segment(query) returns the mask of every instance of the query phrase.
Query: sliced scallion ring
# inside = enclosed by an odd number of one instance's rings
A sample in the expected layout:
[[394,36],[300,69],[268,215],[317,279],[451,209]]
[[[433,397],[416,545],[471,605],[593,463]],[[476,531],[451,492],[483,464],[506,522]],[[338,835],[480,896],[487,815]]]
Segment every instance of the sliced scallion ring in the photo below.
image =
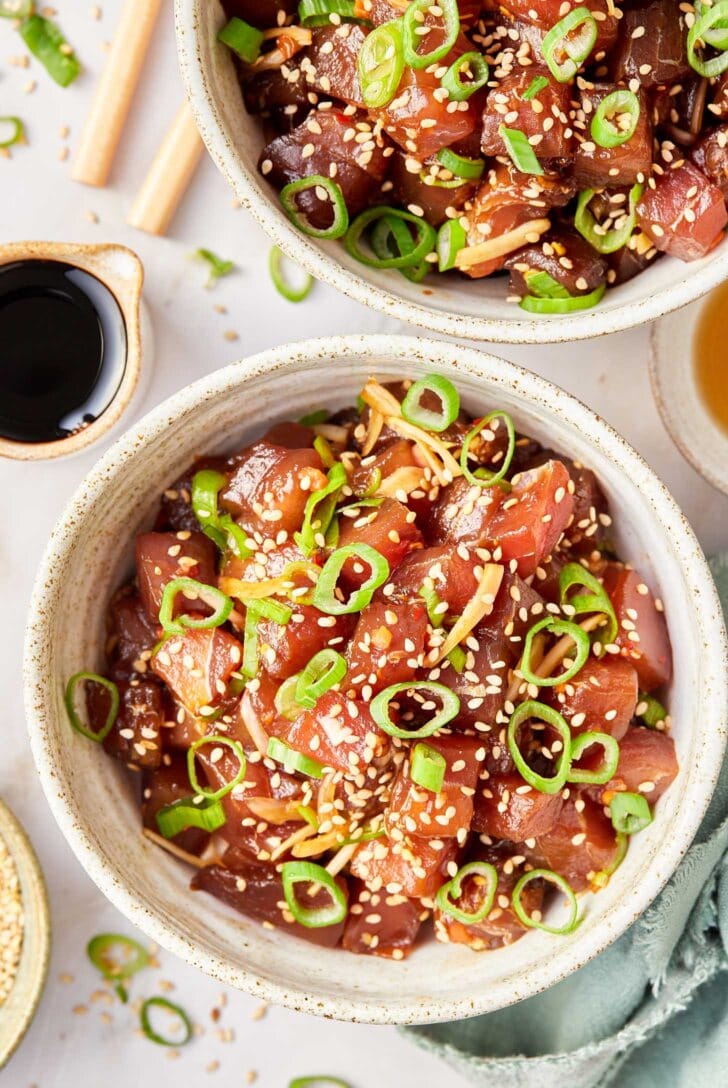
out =
[[[603,785],[609,782],[616,774],[619,760],[619,745],[615,738],[606,733],[589,731],[578,735],[572,742],[570,757],[570,767],[567,778],[567,782],[597,785]],[[602,747],[604,754],[601,766],[596,771],[582,770],[573,766],[574,762],[578,760],[588,748],[596,744]]]
[[269,598],[255,599],[241,599],[246,609],[244,630],[243,659],[240,670],[243,675],[249,679],[254,678],[258,671],[258,640],[257,629],[259,621],[263,618],[285,626],[290,621],[292,614],[291,608],[279,602]]
[[[457,418],[460,410],[460,400],[458,392],[449,380],[439,375],[429,375],[412,383],[401,404],[402,416],[408,422],[423,429],[439,433],[447,430]],[[421,403],[423,396],[427,393],[434,395],[439,402],[440,407],[438,411],[424,408]]]
[[591,308],[598,304],[603,296],[606,289],[606,284],[602,283],[593,291],[585,295],[571,296],[567,299],[559,298],[535,298],[529,295],[525,296],[519,304],[521,308],[528,312],[546,314],[560,314],[574,312]]
[[525,101],[532,101],[544,88],[548,86],[548,79],[543,76],[538,76],[533,79],[524,93],[521,98]]
[[[515,450],[515,427],[511,416],[503,410],[495,410],[480,420],[464,438],[460,455],[460,466],[465,478],[470,484],[485,488],[497,485],[503,481],[510,467]],[[508,447],[499,469],[494,472],[483,467],[477,469],[473,471],[468,462],[468,458],[471,445],[484,429],[496,418],[502,419],[506,426],[508,437]]]
[[193,478],[191,490],[191,506],[202,530],[216,545],[222,551],[231,551],[240,559],[252,557],[253,552],[246,542],[246,534],[229,514],[220,514],[218,510],[218,494],[227,483],[227,477],[222,473],[209,469],[204,469],[197,472]]
[[630,792],[616,792],[612,798],[610,804],[610,815],[613,826],[618,833],[628,835],[633,835],[643,830],[652,823],[653,818],[648,801],[644,795]]
[[[375,206],[364,211],[353,221],[344,238],[344,244],[348,253],[362,264],[375,268],[392,268],[405,269],[418,265],[434,248],[436,240],[435,230],[423,219],[409,212],[386,206]],[[413,247],[409,253],[393,256],[378,257],[375,252],[370,256],[360,248],[360,241],[366,230],[383,217],[391,217],[413,225],[415,229],[416,237],[413,241]]]
[[[560,602],[563,609],[567,604],[575,615],[598,613],[605,615],[608,621],[608,629],[602,643],[610,645],[618,635],[618,623],[615,611],[607,592],[595,576],[578,563],[569,563],[560,571],[559,584]],[[589,589],[590,593],[578,593],[569,597],[570,591],[575,585]]]
[[[475,861],[462,866],[454,877],[440,888],[435,897],[435,905],[440,910],[462,924],[467,925],[477,924],[485,920],[492,910],[498,885],[498,872],[491,863]],[[466,912],[457,907],[453,901],[460,898],[464,881],[470,877],[485,883],[485,889],[481,905],[474,912]]]
[[339,25],[342,19],[356,19],[354,0],[300,0],[298,7],[298,15],[300,24],[305,27],[316,27],[330,25]]
[[[192,1025],[186,1012],[179,1006],[162,997],[156,996],[144,1001],[140,1011],[140,1024],[145,1037],[156,1044],[167,1047],[180,1047],[189,1042],[193,1033]],[[176,1019],[176,1030],[167,1035],[160,1034],[158,1030],[154,1029],[151,1022],[152,1010],[162,1009]]]
[[445,272],[455,267],[458,252],[467,245],[467,234],[459,219],[448,219],[439,229],[436,242],[436,250],[438,257],[438,268],[440,272]]
[[[98,674],[87,672],[79,672],[70,677],[67,683],[64,698],[65,707],[71,724],[74,729],[88,739],[100,743],[107,737],[114,725],[119,712],[120,698],[119,689],[114,682]],[[80,718],[75,707],[76,691],[79,685],[87,682],[97,683],[108,691],[110,699],[110,705],[104,725],[98,732],[93,732]]]
[[352,1088],[349,1083],[339,1078],[326,1075],[315,1075],[296,1078],[289,1083],[288,1088]]
[[218,33],[217,40],[226,45],[245,63],[252,64],[259,58],[264,37],[263,32],[252,26],[239,17],[232,17],[224,27]]
[[[323,867],[311,862],[296,861],[284,863],[281,869],[281,876],[286,904],[295,921],[307,928],[321,928],[342,923],[346,917],[348,909],[347,896],[334,877]],[[318,907],[304,907],[296,895],[296,887],[299,883],[319,885],[329,893],[330,904]]]
[[471,51],[463,54],[455,60],[441,78],[441,85],[447,92],[450,100],[459,102],[467,100],[477,91],[487,84],[489,77],[489,67],[481,52]]
[[534,270],[523,273],[530,295],[540,298],[571,298],[570,294],[562,284],[544,270]]
[[[390,569],[389,564],[385,557],[369,545],[362,543],[354,543],[337,549],[329,556],[322,570],[313,592],[313,602],[315,607],[329,615],[344,615],[362,611],[371,600],[374,593],[389,577]],[[348,560],[359,560],[371,569],[370,575],[359,589],[353,591],[347,601],[340,601],[335,593],[339,576],[343,567]]]
[[[229,617],[233,607],[232,600],[215,587],[202,583],[190,578],[171,579],[164,588],[159,614],[159,621],[166,635],[176,635],[183,634],[185,629],[206,630],[221,626]],[[196,618],[192,615],[182,614],[173,618],[176,596],[183,593],[188,599],[200,600],[213,609],[212,615]]]
[[[605,96],[595,110],[591,123],[590,130],[592,138],[599,147],[611,149],[629,141],[635,133],[640,116],[641,109],[639,97],[628,89],[618,89]],[[615,122],[616,117],[626,117],[629,123],[624,127],[619,127]]]
[[181,798],[158,810],[155,817],[160,834],[166,839],[172,839],[188,828],[196,828],[212,833],[226,824],[226,817],[223,807],[219,800],[213,800],[191,797]]
[[268,743],[267,754],[270,758],[281,764],[289,774],[300,773],[314,779],[322,779],[324,774],[324,766],[317,761],[297,751],[283,741],[276,737],[270,737]]
[[146,950],[136,941],[122,934],[105,933],[94,937],[88,942],[86,950],[88,958],[105,979],[113,983],[116,993],[123,1002],[127,1001],[128,997],[124,982],[149,965],[150,957]]
[[[703,77],[711,79],[723,73],[728,67],[728,49],[724,49],[725,26],[728,15],[728,1],[719,0],[709,8],[702,7],[699,16],[697,12],[695,19],[688,31],[686,44],[688,60],[693,70]],[[718,43],[712,47],[724,50],[707,59],[697,53],[701,43],[707,44]],[[709,33],[718,27],[718,35]]]
[[535,152],[526,135],[522,131],[501,125],[499,129],[499,133],[504,143],[507,152],[516,169],[526,174],[539,176],[544,174],[544,170],[539,162]]
[[[337,183],[321,175],[311,175],[287,184],[280,192],[280,200],[284,210],[290,221],[305,234],[322,240],[329,239],[333,240],[343,237],[349,228],[349,215],[341,188]],[[328,228],[319,228],[312,226],[297,204],[297,196],[314,189],[319,200],[328,199],[332,207],[333,221]]]
[[436,158],[444,168],[460,179],[477,180],[482,176],[485,168],[485,160],[481,158],[470,158],[460,155],[449,148],[443,148],[437,154]]
[[[591,645],[588,633],[573,622],[550,615],[540,620],[530,628],[525,637],[522,659],[519,670],[524,679],[530,684],[540,687],[554,687],[570,680],[581,671],[589,656]],[[572,665],[555,677],[540,677],[533,672],[530,665],[531,654],[534,638],[541,632],[555,635],[568,636],[575,643],[576,655]]]
[[0,139],[0,149],[8,148],[24,141],[25,133],[24,125],[21,119],[15,116],[4,116],[0,118],[0,135],[9,128],[10,132],[4,139]]
[[[567,881],[560,875],[548,869],[535,869],[524,873],[513,888],[512,897],[512,905],[515,913],[524,926],[540,930],[555,935],[567,935],[575,931],[581,920],[578,915],[578,904],[575,893]],[[566,922],[560,926],[551,926],[544,922],[529,915],[521,901],[521,897],[524,890],[534,880],[543,880],[552,884],[563,894],[567,901],[569,908],[569,916]]]
[[62,87],[67,87],[77,78],[81,71],[81,65],[73,50],[56,24],[46,17],[36,14],[30,14],[19,26],[19,32],[28,49],[44,67],[53,80]]
[[347,484],[347,475],[343,464],[337,462],[331,468],[327,476],[327,482],[325,486],[309,495],[304,511],[304,517],[301,530],[294,532],[294,539],[305,556],[309,557],[317,548],[319,539],[325,537],[334,516],[337,502],[342,489]]
[[[570,767],[571,753],[571,732],[563,716],[554,709],[540,702],[529,700],[517,706],[510,718],[507,733],[509,751],[519,773],[530,786],[540,792],[551,795],[558,793],[566,783]],[[532,718],[547,723],[560,735],[561,749],[555,761],[555,771],[553,776],[545,777],[533,771],[526,761],[519,747],[518,736],[520,725]]]
[[404,63],[402,28],[402,19],[397,19],[382,24],[371,31],[366,37],[359,51],[357,59],[357,68],[364,104],[370,109],[382,108],[392,100],[400,83],[404,69]]
[[572,10],[545,34],[542,46],[543,56],[554,78],[561,83],[570,82],[576,75],[579,69],[589,56],[596,42],[598,34],[597,23],[590,11],[584,7],[579,7]]
[[[370,712],[379,729],[391,736],[403,739],[422,739],[430,737],[456,717],[460,708],[460,698],[443,684],[429,681],[413,681],[391,685],[379,692],[370,703]],[[428,713],[435,709],[436,701],[440,700],[441,706],[420,728],[409,730],[400,728],[392,720],[390,714],[390,705],[397,696],[404,693],[414,698],[421,692],[428,696],[427,700],[419,697],[419,701]]]
[[426,17],[435,7],[432,0],[412,0],[406,8],[403,18],[403,53],[405,64],[414,69],[426,68],[442,60],[454,46],[460,30],[460,18],[457,0],[438,0],[437,9],[441,15],[443,32],[441,44],[428,53],[419,53],[419,47],[428,34],[423,33],[426,23]]
[[[368,238],[372,251],[379,260],[388,260],[392,258],[405,258],[412,254],[416,244],[407,223],[395,215],[385,215],[376,220]],[[412,282],[420,282],[429,270],[428,262],[422,260],[416,264],[408,265],[399,269],[400,273]],[[433,179],[433,184],[444,184]],[[443,183],[449,185],[453,183]]]
[[[195,794],[212,801],[218,800],[225,796],[244,780],[247,766],[247,761],[241,744],[232,738],[222,735],[206,735],[195,741],[187,751],[187,767],[190,784]],[[218,790],[211,790],[200,786],[196,771],[195,757],[199,749],[210,745],[216,747],[228,747],[238,760],[239,764],[238,770],[233,779]]]
[[314,655],[299,675],[295,691],[295,699],[298,704],[309,709],[313,708],[320,697],[343,680],[347,671],[346,659],[338,652],[331,648],[325,648]]
[[274,697],[274,702],[275,708],[278,714],[290,721],[294,720],[302,713],[305,708],[296,702],[295,695],[295,691],[300,674],[295,674],[283,681],[278,688]]
[[413,748],[410,765],[410,779],[417,785],[437,795],[442,790],[447,765],[445,757],[432,746],[422,743],[417,743]]
[[627,244],[634,231],[636,224],[636,206],[642,195],[644,187],[641,183],[637,183],[631,188],[628,199],[628,209],[621,218],[625,220],[620,226],[605,230],[596,220],[588,207],[596,191],[591,189],[582,191],[579,195],[574,220],[574,225],[578,232],[600,253],[609,254],[617,251]]
[[304,273],[300,286],[294,286],[287,277],[285,271],[285,264],[288,260],[279,247],[273,246],[270,251],[269,258],[269,268],[271,279],[276,289],[281,296],[291,303],[300,303],[308,297],[314,285],[314,278],[308,273]]
[[661,702],[652,696],[646,693],[640,693],[639,695],[636,714],[644,723],[648,728],[655,729],[663,727],[668,716],[668,712]]

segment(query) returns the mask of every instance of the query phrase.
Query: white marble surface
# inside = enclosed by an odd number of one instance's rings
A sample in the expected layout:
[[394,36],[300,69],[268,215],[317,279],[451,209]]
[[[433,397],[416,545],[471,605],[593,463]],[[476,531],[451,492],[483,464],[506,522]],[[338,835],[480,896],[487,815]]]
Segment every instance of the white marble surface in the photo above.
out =
[[[463,1082],[447,1068],[438,1067],[389,1029],[333,1024],[272,1008],[257,1022],[252,998],[232,992],[217,1024],[209,1013],[219,999],[219,986],[163,954],[160,969],[137,978],[133,996],[158,992],[163,979],[174,982],[174,995],[206,1031],[174,1061],[135,1033],[132,1009],[114,1006],[109,1024],[106,1004],[88,1000],[98,984],[83,951],[89,936],[102,931],[134,932],[87,879],[57,830],[36,779],[24,726],[20,673],[23,625],[34,571],[51,528],[69,494],[102,450],[98,448],[74,460],[51,464],[0,463],[0,483],[4,512],[0,541],[3,617],[2,668],[4,758],[0,762],[0,793],[29,829],[48,879],[54,926],[53,956],[45,995],[30,1033],[0,1079],[12,1088],[74,1088],[104,1084],[106,1088],[146,1084],[167,1073],[183,1086],[205,1084],[208,1065],[220,1062],[209,1083],[243,1088],[248,1070],[257,1070],[262,1088],[285,1088],[292,1076],[325,1071],[347,1078],[355,1088],[412,1088],[437,1082],[440,1088],[459,1088]],[[83,77],[69,90],[58,89],[34,62],[28,70],[8,63],[23,50],[10,25],[0,20],[0,112],[25,118],[30,143],[0,162],[0,238],[122,242],[138,250],[147,268],[146,299],[152,313],[157,344],[155,367],[142,410],[150,408],[183,384],[234,359],[282,341],[333,332],[410,331],[319,286],[305,305],[295,307],[278,298],[267,276],[267,241],[245,212],[233,208],[231,197],[212,164],[205,160],[167,239],[146,237],[125,226],[125,215],[150,159],[183,94],[174,56],[171,9],[164,12],[109,189],[87,190],[70,181],[69,162],[58,157],[62,146],[74,147],[104,55],[103,45],[112,35],[121,0],[104,0],[101,21],[92,20],[90,0],[58,0],[59,18],[87,68]],[[591,343],[543,348],[504,348],[500,354],[543,373],[594,406],[632,442],[662,475],[693,523],[707,552],[728,546],[728,500],[703,483],[676,451],[660,422],[651,397],[646,367],[648,328]],[[240,270],[211,293],[204,290],[205,271],[187,255],[201,245],[237,262]],[[228,1042],[217,1034],[220,1028],[234,1031]],[[224,338],[229,329],[240,334],[237,342]]]

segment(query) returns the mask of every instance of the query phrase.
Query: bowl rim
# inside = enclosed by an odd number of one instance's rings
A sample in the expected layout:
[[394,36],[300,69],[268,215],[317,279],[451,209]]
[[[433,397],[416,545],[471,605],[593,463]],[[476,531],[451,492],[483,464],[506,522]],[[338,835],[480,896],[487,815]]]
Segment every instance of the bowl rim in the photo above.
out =
[[364,273],[350,270],[279,215],[256,173],[246,168],[228,138],[199,47],[199,19],[202,0],[175,0],[175,20],[179,65],[196,124],[214,162],[228,182],[242,206],[248,210],[275,245],[317,279],[338,290],[355,301],[401,321],[448,336],[498,343],[544,344],[592,338],[642,325],[697,300],[728,277],[728,243],[702,268],[690,271],[689,264],[675,283],[653,292],[646,287],[644,297],[605,309],[600,308],[538,320],[531,318],[489,318],[430,308],[425,304],[408,300],[367,280]]
[[[492,355],[437,339],[381,335],[320,337],[266,350],[201,378],[167,399],[126,432],[99,460],[71,498],[52,533],[36,577],[27,625],[23,668],[26,717],[32,750],[41,784],[57,823],[86,872],[116,908],[162,947],[221,981],[278,1004],[330,1018],[378,1024],[436,1022],[475,1015],[495,1008],[489,994],[434,1000],[423,1018],[422,1003],[415,1000],[393,1012],[385,1002],[348,996],[329,998],[308,992],[304,979],[292,986],[271,982],[199,948],[154,913],[108,869],[53,761],[51,737],[57,717],[49,705],[48,678],[36,646],[45,644],[52,624],[46,598],[64,566],[63,557],[73,549],[84,511],[112,487],[129,459],[139,455],[150,441],[163,434],[175,416],[219,396],[252,377],[269,376],[304,359],[327,358],[341,364],[385,356],[405,362],[419,355],[477,378],[511,384],[530,405],[565,419],[592,440],[601,438],[602,453],[629,475],[645,499],[651,517],[682,561],[691,601],[699,597],[704,606],[696,618],[703,641],[702,660],[706,681],[719,705],[728,708],[728,643],[717,591],[705,557],[688,522],[665,486],[644,460],[614,429],[579,400],[538,375]],[[615,940],[646,909],[671,876],[692,841],[712,795],[728,738],[725,714],[701,734],[700,781],[693,783],[693,796],[673,821],[670,841],[661,844],[651,862],[650,881],[642,880],[636,891],[610,907],[609,923],[580,931],[585,935],[539,963],[529,974],[529,996],[543,990],[586,963]],[[518,994],[498,998],[498,1008],[520,999]]]

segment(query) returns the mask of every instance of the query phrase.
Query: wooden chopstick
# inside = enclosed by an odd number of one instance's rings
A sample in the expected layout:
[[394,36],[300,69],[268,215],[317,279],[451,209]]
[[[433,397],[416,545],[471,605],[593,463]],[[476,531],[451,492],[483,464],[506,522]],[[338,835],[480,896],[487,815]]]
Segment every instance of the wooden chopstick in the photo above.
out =
[[98,188],[106,184],[160,9],[163,0],[125,0],[108,60],[98,85],[92,106],[84,127],[72,170],[72,179]]
[[190,108],[186,102],[179,111],[155,157],[144,182],[136,197],[126,221],[131,225],[153,234],[164,234],[188,186],[200,160],[204,146],[195,124]]

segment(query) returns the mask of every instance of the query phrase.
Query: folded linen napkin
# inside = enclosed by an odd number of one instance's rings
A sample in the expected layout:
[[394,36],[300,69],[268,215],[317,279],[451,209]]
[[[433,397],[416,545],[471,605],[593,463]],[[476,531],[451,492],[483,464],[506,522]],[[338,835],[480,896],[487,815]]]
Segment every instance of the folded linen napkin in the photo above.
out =
[[[460,1022],[404,1029],[423,1049],[448,1061],[472,1084],[505,1088],[573,1088],[657,1088],[717,1088],[728,1083],[728,763],[726,759],[713,800],[693,844],[673,877],[652,906],[617,942],[586,966],[545,993],[498,1012]],[[710,561],[728,620],[728,552]]]

